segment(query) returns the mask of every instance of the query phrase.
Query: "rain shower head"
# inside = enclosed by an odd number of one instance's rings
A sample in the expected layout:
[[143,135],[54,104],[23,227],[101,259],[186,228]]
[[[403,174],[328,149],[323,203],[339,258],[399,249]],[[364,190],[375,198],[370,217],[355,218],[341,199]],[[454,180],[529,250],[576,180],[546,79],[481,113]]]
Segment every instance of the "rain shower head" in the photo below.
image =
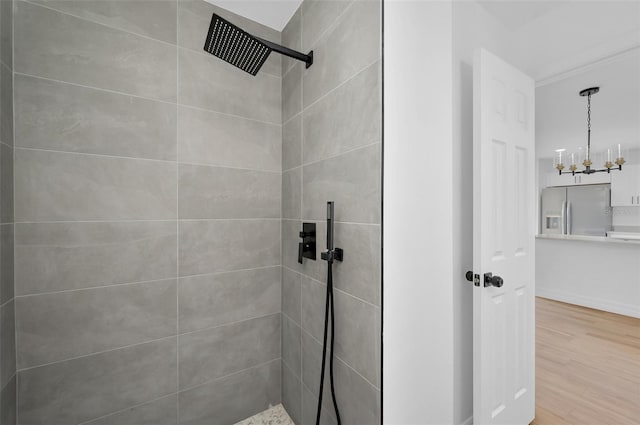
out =
[[272,51],[274,51],[305,62],[307,69],[313,62],[313,51],[306,55],[252,35],[214,13],[212,17],[205,44],[204,50],[254,76],[256,75]]

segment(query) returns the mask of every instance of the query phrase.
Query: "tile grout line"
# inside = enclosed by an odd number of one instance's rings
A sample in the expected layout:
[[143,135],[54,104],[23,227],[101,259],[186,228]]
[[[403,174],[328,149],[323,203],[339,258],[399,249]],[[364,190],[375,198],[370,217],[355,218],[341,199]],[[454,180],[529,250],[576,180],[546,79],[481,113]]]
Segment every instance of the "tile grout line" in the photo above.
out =
[[155,102],[173,106],[177,103],[178,107],[197,110],[226,116],[235,118],[259,123],[272,126],[280,126],[276,123],[260,120],[253,118],[200,107],[195,105],[183,104],[176,99],[176,101],[170,101],[138,95],[130,93],[95,86],[91,86],[52,78],[14,71],[14,74],[19,76],[62,84],[92,90],[123,96],[126,96],[151,102]]
[[212,383],[220,380],[225,379],[238,374],[246,372],[250,370],[258,368],[281,360],[281,358],[273,358],[273,359],[260,363],[248,367],[228,374],[223,376],[208,380],[202,383],[188,387],[186,387],[178,391],[178,394],[192,390]]
[[152,399],[144,402],[140,403],[112,412],[106,414],[80,423],[77,425],[89,425],[93,422],[102,419],[107,418],[114,415],[128,411],[128,410],[143,406],[174,395],[177,395],[177,392],[171,392],[173,393],[166,394]]
[[79,288],[67,289],[26,294],[17,295],[11,300],[18,298],[25,298],[43,295],[52,295],[62,293],[109,288],[132,285],[150,284],[169,281],[170,280],[176,280],[176,281],[193,278],[200,277],[215,276],[252,271],[262,270],[280,267],[280,265],[272,265],[246,269],[241,269],[209,273],[189,275],[173,277],[166,277],[157,279],[120,283],[116,283]]
[[[335,224],[351,225],[362,226],[379,226],[382,224],[378,223],[355,222],[338,221],[335,221]],[[295,218],[283,218],[283,221],[297,221],[318,222],[325,221],[325,219],[321,219],[305,218],[301,219]]]
[[16,370],[16,372],[23,372],[39,368],[47,367],[80,359],[127,349],[164,340],[171,340],[181,336],[194,334],[200,332],[205,332],[224,327],[231,326],[243,323],[275,316],[280,314],[279,311],[267,314],[248,318],[195,330],[161,337],[116,347],[71,357],[45,363],[26,367]]
[[[381,60],[378,56],[377,58],[372,61],[363,67],[331,89],[326,92],[305,107],[303,103],[303,112],[313,107],[318,103],[329,96],[335,91],[339,89],[361,74]],[[354,1],[360,1],[356,0]]]
[[24,372],[29,371],[35,369],[42,368],[62,363],[73,361],[80,359],[99,355],[109,353],[116,351],[130,348],[165,340],[170,340],[176,337],[176,335],[170,335],[166,336],[136,343],[109,349],[99,351],[87,354],[72,357],[64,359],[32,366],[27,367],[19,369],[18,372]]
[[[178,218],[168,219],[120,219],[108,220],[104,219],[88,220],[60,220],[58,221],[54,220],[32,221],[18,221],[14,223],[1,223],[2,225],[9,224],[60,224],[89,223],[121,223],[170,222],[176,221]],[[223,221],[277,221],[281,219],[277,218],[272,218],[249,217],[247,218],[202,218],[180,219],[181,222],[200,222]]]
[[[60,10],[40,3],[35,3],[30,0],[16,0],[30,5],[48,10],[53,12],[98,25],[107,28],[146,39],[155,42],[172,47],[177,45],[177,32],[176,35],[176,44],[163,40],[139,33],[130,30],[117,27],[82,16],[65,11]],[[177,9],[176,14],[177,16]]]
[[[357,0],[352,0],[348,6],[334,18],[332,22],[322,31],[310,45],[307,50],[312,50],[317,47],[324,38],[330,33],[340,24],[343,17],[353,6]],[[302,27],[303,17],[302,8],[301,11],[301,29]],[[303,43],[304,41],[301,37],[301,47],[304,49]]]
[[[47,10],[74,18],[117,31],[136,36],[151,41],[173,47],[177,47],[176,53],[182,49],[204,56],[208,57],[208,55],[190,47],[180,46],[179,41],[179,20],[180,16],[179,9],[179,1],[176,5],[176,42],[174,43],[126,29],[117,27],[83,16],[78,15],[65,11],[60,10],[40,3],[35,3],[30,0],[19,0],[33,6],[40,7]],[[264,74],[275,78],[281,78],[276,75],[263,71]]]
[[[180,161],[175,159],[161,159],[116,155],[75,151],[46,149],[21,146],[17,146],[12,149],[19,149],[25,151],[31,151],[46,152],[59,154],[82,155],[96,157],[144,161],[157,162],[165,164],[172,164],[193,166],[202,167],[217,168],[264,173],[277,174],[281,174],[281,171],[252,168],[230,166],[226,165],[202,163]],[[6,146],[11,147],[11,146],[5,144]],[[4,144],[2,141],[0,144]]]
[[[357,296],[336,287],[334,287],[335,290],[343,294],[361,302],[375,309],[380,309],[380,306],[378,306]],[[316,284],[324,285],[325,287],[326,283],[318,280],[306,274],[292,269],[287,266],[283,265],[283,267],[290,271],[298,274],[310,280]],[[302,302],[301,305],[302,308]]]
[[[341,357],[334,353],[335,358],[339,360],[348,368],[356,374],[361,378],[373,388],[378,391],[380,391],[379,387],[373,384],[353,367]],[[322,346],[322,342],[318,341],[309,331],[301,327],[302,332],[305,332],[313,341]]]

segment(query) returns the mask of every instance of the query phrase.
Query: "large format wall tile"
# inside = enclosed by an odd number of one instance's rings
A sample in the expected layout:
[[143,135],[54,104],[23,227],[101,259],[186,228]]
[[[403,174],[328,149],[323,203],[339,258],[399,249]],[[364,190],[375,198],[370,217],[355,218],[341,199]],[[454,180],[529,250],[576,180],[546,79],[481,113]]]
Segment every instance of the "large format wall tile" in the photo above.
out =
[[[16,110],[16,145],[22,147],[155,159],[176,160],[176,106],[168,103],[155,101],[26,76],[18,74],[15,78],[16,92],[15,96]],[[87,4],[96,2],[81,2]]]
[[212,423],[224,425],[232,424],[251,416],[279,403],[281,399],[281,364],[280,359],[255,367],[183,392],[179,393],[179,424],[184,425],[199,425]]
[[3,223],[9,223],[14,221],[14,171],[15,167],[14,162],[14,149],[0,142],[0,221]]
[[179,219],[261,218],[280,218],[281,191],[279,187],[281,180],[281,173],[235,169],[220,167],[179,164]]
[[176,281],[174,279],[155,282],[133,284],[22,297],[16,298],[16,327],[18,350],[18,368],[21,369],[53,362],[175,335],[177,322],[176,301]]
[[302,313],[301,322],[302,328],[317,340],[323,340],[324,311],[326,295],[326,285],[311,279],[303,275],[301,289],[301,307]]
[[12,14],[13,6],[13,0],[9,0],[5,1],[0,1],[0,61],[8,67],[13,68],[13,12]]
[[16,358],[15,335],[15,329],[14,300],[4,303],[0,308],[0,341],[2,342],[0,348],[0,388],[4,388],[16,371]]
[[[303,93],[303,103],[305,107],[309,105],[354,75],[368,65],[380,58],[380,1],[355,1],[351,7],[341,16],[336,24],[314,47],[314,56],[322,59],[306,70],[304,74]],[[303,23],[303,32],[305,29],[306,18]],[[371,95],[379,96],[378,92]],[[303,19],[305,14],[303,9]]]
[[281,312],[280,267],[273,267],[224,273],[184,277],[179,279],[179,318],[180,332],[188,332]]
[[288,317],[296,323],[300,325],[301,323],[301,275],[283,266],[282,271],[282,312]]
[[335,287],[375,305],[380,305],[381,274],[381,230],[379,225],[367,225],[336,223],[335,228],[335,246],[342,248],[348,261],[342,262],[335,262],[333,270]]
[[[280,33],[273,29],[265,26],[202,0],[178,0],[179,20],[179,45],[199,52],[204,52],[203,48],[205,43],[211,19],[213,13],[215,13],[251,34],[276,43],[280,43]],[[281,59],[281,55],[272,53],[267,60],[261,69],[259,73],[267,73],[276,76],[280,76]]]
[[302,425],[301,419],[302,417],[302,383],[300,378],[295,375],[287,366],[284,362],[282,365],[282,403],[294,423],[298,425]]
[[175,46],[135,35],[28,3],[19,0],[16,4],[15,23],[15,71],[22,73],[132,94],[167,101],[176,101],[176,81],[177,63]]
[[189,388],[261,364],[280,358],[280,336],[281,332],[280,313],[269,316],[247,320],[187,334],[179,335],[179,381],[180,389]]
[[284,123],[302,110],[302,75],[304,64],[300,63],[294,66],[288,73],[283,76],[282,81],[282,119]]
[[37,425],[80,423],[170,394],[175,391],[177,369],[176,364],[176,337],[165,339],[35,368],[20,371],[18,375],[18,414],[21,423]]
[[380,348],[379,339],[380,332],[379,321],[379,310],[373,306],[341,292],[334,292],[335,316],[336,323],[335,332],[335,354],[375,386],[379,385]]
[[0,226],[0,304],[2,304],[14,297],[14,224],[4,224]]
[[179,271],[181,276],[185,276],[279,265],[280,261],[280,222],[276,220],[199,220],[194,221],[180,221],[179,228]]
[[120,412],[108,415],[104,417],[85,423],[88,425],[177,425],[177,394],[173,394],[144,404],[130,408]]
[[16,220],[23,221],[163,219],[176,218],[176,164],[164,162],[43,151],[16,149],[15,204]]
[[282,360],[295,375],[299,377],[301,376],[301,328],[286,316],[282,315],[282,347],[281,351],[282,355]]
[[0,424],[5,425],[16,425],[16,376],[13,376],[9,383],[0,391]]
[[[303,384],[302,395],[302,414],[301,425],[312,425],[316,424],[316,419],[318,400],[316,396]],[[320,420],[320,425],[338,425],[334,415],[335,415],[332,405],[330,409],[324,408],[325,404],[323,402],[322,412]]]
[[[339,358],[334,360],[334,379],[336,392],[342,423],[351,425],[364,424],[375,424],[380,423],[380,392],[355,371]],[[322,361],[322,345],[317,341],[303,333],[303,361],[305,365],[303,381],[305,388],[309,390],[316,405],[320,382],[320,369]],[[334,415],[328,376],[325,374],[322,404],[330,418]]]
[[274,124],[269,124],[253,120],[188,107],[180,106],[178,112],[178,155],[179,161],[269,171],[281,171],[281,126]]
[[[0,108],[2,112],[0,119],[0,141],[10,146],[14,146],[13,123],[14,118],[13,107],[13,99],[12,95],[13,91],[13,73],[8,67],[3,64],[0,67],[0,93],[3,93],[0,97]],[[9,3],[8,1],[4,1],[1,3]]]
[[101,0],[97,1],[75,0],[31,0],[35,3],[80,17],[110,26],[170,43],[176,44],[176,2],[164,0]]
[[299,114],[287,122],[282,127],[282,169],[287,170],[301,165],[302,161],[302,115]]
[[301,219],[301,198],[302,168],[296,168],[294,169],[283,172],[282,177],[282,217],[292,219]]
[[255,77],[241,71],[237,68],[212,56],[180,48],[179,57],[180,62],[179,85],[179,104],[187,105],[275,124],[281,124],[280,102],[281,98],[281,79],[264,73],[258,73]]
[[[302,7],[299,7],[290,19],[283,30],[281,35],[282,45],[291,49],[298,51],[302,51],[302,35],[301,31]],[[296,60],[282,55],[282,76],[295,64],[300,62]]]
[[[346,425],[376,424],[380,422],[379,416],[380,412],[380,392],[344,362],[340,359],[336,359],[334,363],[334,377],[335,387],[342,423]],[[319,382],[322,347],[320,343],[308,337],[303,337],[304,360],[308,363],[305,367],[307,371],[312,372],[306,375],[307,380],[303,381],[305,386],[313,396],[313,401],[317,404],[317,396],[319,389]],[[323,406],[330,419],[333,415],[333,407],[328,378],[325,374],[325,382],[323,392]]]
[[380,145],[376,144],[371,146],[353,151],[343,155],[315,163],[304,167],[303,176],[303,219],[324,219],[326,215],[326,201],[331,200],[335,202],[335,221],[371,223],[380,223],[380,193],[381,189],[380,176]]
[[380,132],[381,116],[380,79],[380,63],[377,62],[304,111],[303,125],[304,129],[304,163],[320,160],[363,146],[379,141],[381,136]]
[[[352,0],[307,0],[302,3],[301,9],[302,17],[302,48],[306,50],[312,48],[322,35],[336,23],[336,19],[351,5]],[[333,66],[339,66],[342,64],[336,64]]]
[[176,245],[177,231],[175,221],[155,221],[149,222],[135,221],[137,222],[55,223],[18,223],[16,231],[16,288],[19,295],[144,281],[159,280],[176,276],[177,249]]
[[[373,384],[378,386],[379,353],[380,349],[379,338],[379,313],[377,308],[338,291],[334,291],[334,299],[336,315],[335,340],[335,354]],[[315,281],[303,278],[302,297],[302,328],[317,341],[322,341],[323,335],[324,303],[326,286]],[[303,365],[303,375],[308,372],[308,365]]]

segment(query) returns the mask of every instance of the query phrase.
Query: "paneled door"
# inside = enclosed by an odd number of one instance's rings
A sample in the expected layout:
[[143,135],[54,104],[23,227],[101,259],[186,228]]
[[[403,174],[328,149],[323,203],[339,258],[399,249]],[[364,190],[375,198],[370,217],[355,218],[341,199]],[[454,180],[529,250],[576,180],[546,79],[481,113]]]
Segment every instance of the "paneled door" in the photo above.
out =
[[534,246],[536,226],[534,131],[534,80],[483,48],[475,51],[474,64],[474,240],[473,244],[474,282],[474,425],[526,425],[534,419],[535,405],[535,371]]

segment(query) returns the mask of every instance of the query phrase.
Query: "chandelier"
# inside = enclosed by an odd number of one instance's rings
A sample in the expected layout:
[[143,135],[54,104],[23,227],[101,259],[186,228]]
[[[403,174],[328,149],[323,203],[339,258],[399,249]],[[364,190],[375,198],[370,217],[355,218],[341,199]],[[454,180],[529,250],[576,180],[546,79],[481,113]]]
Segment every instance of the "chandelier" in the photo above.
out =
[[584,160],[582,162],[584,170],[578,170],[576,155],[571,152],[569,169],[566,171],[562,171],[566,168],[563,162],[563,154],[566,149],[560,149],[556,150],[558,155],[554,159],[554,165],[560,175],[565,174],[592,174],[598,172],[605,172],[609,173],[613,169],[622,170],[622,166],[625,162],[620,144],[617,145],[617,155],[615,161],[612,162],[612,150],[607,148],[606,157],[603,166],[605,168],[597,169],[592,168],[593,163],[592,159],[591,142],[591,96],[599,92],[600,87],[592,87],[580,91],[579,95],[583,97],[587,96],[587,143]]

